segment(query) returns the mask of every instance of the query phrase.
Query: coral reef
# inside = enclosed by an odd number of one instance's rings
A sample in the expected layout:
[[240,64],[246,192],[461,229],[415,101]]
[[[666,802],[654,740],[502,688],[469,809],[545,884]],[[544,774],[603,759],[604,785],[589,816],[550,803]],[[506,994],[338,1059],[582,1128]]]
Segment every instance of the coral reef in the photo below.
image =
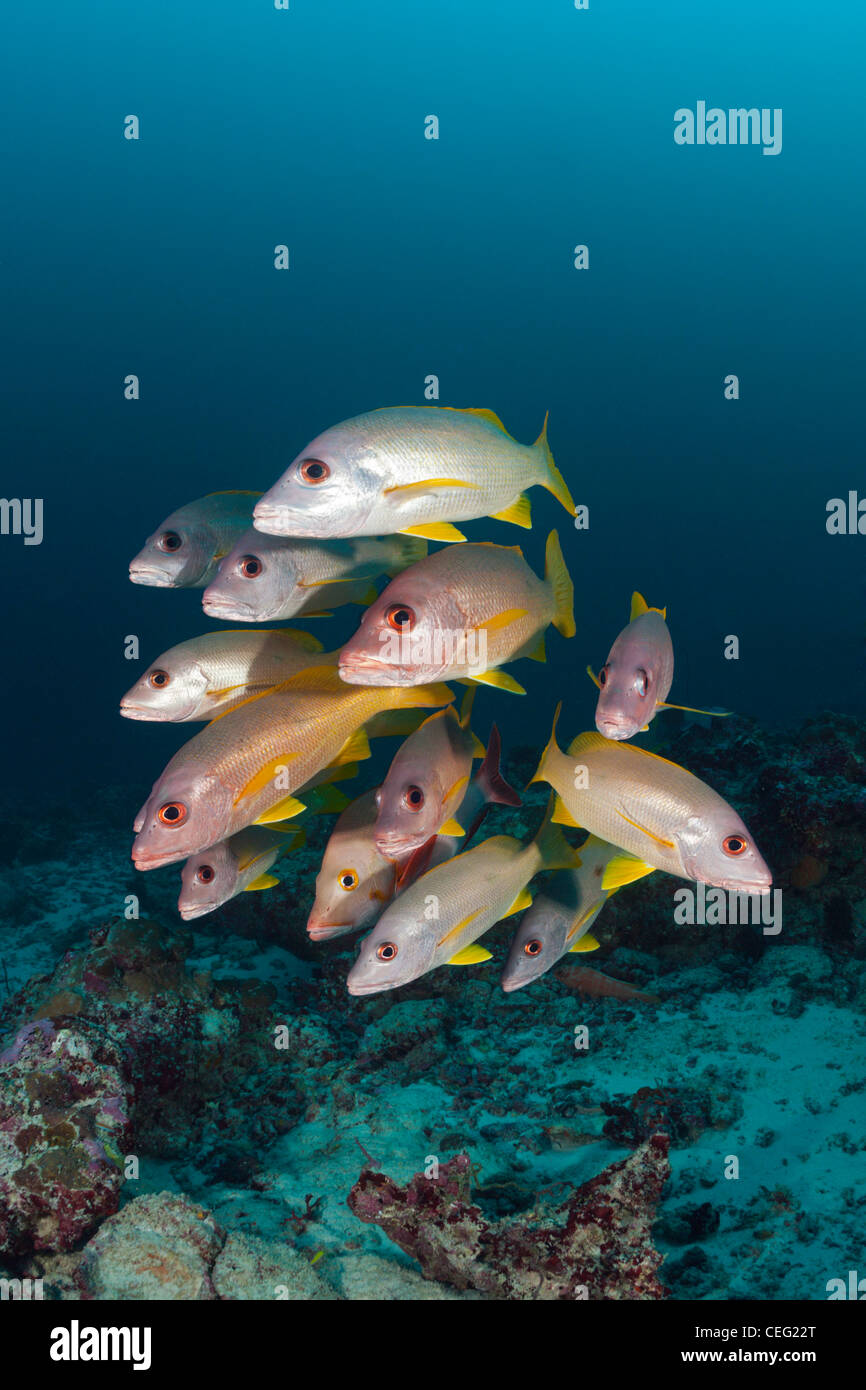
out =
[[463,1153],[444,1165],[436,1177],[416,1176],[403,1189],[383,1174],[365,1170],[349,1195],[349,1207],[363,1221],[376,1223],[400,1248],[417,1259],[425,1275],[462,1289],[471,1287],[491,1298],[555,1300],[577,1299],[662,1299],[667,1293],[655,1274],[662,1258],[651,1245],[650,1232],[655,1210],[669,1173],[667,1136],[659,1133],[649,1139],[628,1158],[615,1163],[576,1191],[554,1211],[555,1224],[532,1226],[519,1222],[491,1224],[470,1201],[471,1160]]

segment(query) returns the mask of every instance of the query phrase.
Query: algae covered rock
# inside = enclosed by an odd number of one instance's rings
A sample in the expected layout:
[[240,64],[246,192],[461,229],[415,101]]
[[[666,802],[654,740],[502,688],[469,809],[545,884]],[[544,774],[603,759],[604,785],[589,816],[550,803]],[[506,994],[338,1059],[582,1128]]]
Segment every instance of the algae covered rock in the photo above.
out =
[[133,1199],[121,1212],[107,1219],[86,1247],[75,1277],[84,1299],[156,1300],[204,1300],[217,1298],[210,1272],[225,1241],[225,1233],[210,1213],[188,1200],[165,1192]]

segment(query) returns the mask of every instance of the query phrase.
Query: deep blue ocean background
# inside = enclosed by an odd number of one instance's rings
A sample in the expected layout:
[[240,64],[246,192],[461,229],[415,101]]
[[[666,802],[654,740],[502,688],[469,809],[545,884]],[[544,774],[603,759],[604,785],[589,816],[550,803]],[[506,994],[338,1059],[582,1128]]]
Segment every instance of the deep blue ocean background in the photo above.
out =
[[[504,732],[544,744],[554,696],[572,692],[565,733],[590,725],[594,693],[582,669],[602,662],[636,588],[668,610],[678,659],[672,700],[729,708],[777,725],[826,707],[857,713],[864,708],[862,538],[826,535],[825,502],[865,483],[862,466],[864,168],[859,107],[866,18],[854,4],[592,5],[583,13],[567,3],[304,3],[150,3],[130,8],[92,1],[82,6],[17,7],[4,21],[4,495],[45,498],[44,544],[1,538],[7,652],[14,653],[5,771],[11,789],[93,786],[124,773],[135,805],[176,743],[176,731],[123,724],[116,703],[137,673],[123,658],[123,637],[139,634],[143,660],[208,627],[195,593],[153,591],[128,584],[125,567],[146,536],[175,506],[214,489],[268,487],[305,443],[327,425],[378,405],[422,403],[425,375],[439,375],[442,404],[493,407],[517,439],[534,440],[549,409],[551,448],[578,501],[590,505],[591,530],[577,535],[553,500],[535,490],[533,533],[477,522],[471,535],[523,546],[538,567],[548,526],[559,526],[577,590],[578,637],[570,645],[552,636],[547,670],[523,666],[528,702],[495,701]],[[673,111],[697,103],[783,108],[783,153],[766,158],[757,147],[680,147],[673,142]],[[328,646],[350,635],[354,609],[327,627]],[[740,635],[740,661],[722,659],[726,634]],[[291,271],[272,268],[277,243],[290,246]],[[140,376],[141,400],[123,400],[126,374]],[[590,270],[575,271],[572,247],[589,245]],[[740,401],[723,399],[727,373],[740,376]],[[440,140],[423,139],[426,115],[439,115]],[[141,139],[123,139],[127,114],[140,117]]]

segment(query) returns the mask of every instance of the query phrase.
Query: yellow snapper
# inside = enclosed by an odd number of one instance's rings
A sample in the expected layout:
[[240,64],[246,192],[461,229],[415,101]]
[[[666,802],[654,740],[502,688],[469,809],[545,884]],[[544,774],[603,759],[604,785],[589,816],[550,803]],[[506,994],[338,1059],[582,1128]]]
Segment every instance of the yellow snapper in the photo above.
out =
[[522,694],[525,690],[507,673],[493,669],[510,660],[525,656],[545,661],[543,630],[552,622],[565,637],[574,636],[573,589],[555,530],[547,537],[545,579],[539,579],[525,562],[519,547],[503,547],[484,542],[443,549],[412,566],[390,583],[364,616],[358,631],[342,649],[339,659],[339,674],[346,683],[369,685],[416,685],[430,680],[467,678]]
[[213,493],[186,504],[168,516],[130,563],[129,570],[131,582],[145,585],[180,588],[203,588],[208,584],[221,560],[250,525],[254,501],[261,496],[261,492],[237,490]]
[[523,491],[537,484],[552,492],[572,516],[576,509],[547,444],[546,423],[534,445],[522,445],[515,441],[492,410],[433,407],[386,407],[344,421],[314,438],[254,508],[254,526],[271,534],[325,538],[406,533],[444,542],[466,539],[452,523],[489,515],[525,527],[531,526],[529,501]]
[[250,529],[219,564],[219,569],[202,596],[203,609],[213,618],[257,622],[300,616],[313,616],[327,609],[353,603],[365,606],[376,599],[378,592],[372,580],[380,574],[395,575],[427,554],[427,542],[412,536],[359,537],[354,539],[325,541],[269,536]]
[[120,711],[125,718],[149,721],[187,722],[212,719],[219,712],[233,708],[255,693],[260,693],[306,668],[337,662],[337,653],[322,655],[322,643],[308,633],[288,629],[222,630],[184,641],[160,655],[121,700]]
[[251,826],[187,859],[182,870],[182,887],[178,903],[179,914],[185,920],[195,919],[213,911],[241,892],[265,889],[274,885],[280,880],[269,871],[280,858],[305,842],[305,833],[300,827],[275,825],[268,827]]
[[[254,823],[271,823],[298,814],[305,806],[294,793],[311,784],[320,772],[369,756],[368,734],[363,728],[384,711],[445,705],[453,698],[447,686],[420,687],[414,690],[357,690],[344,686],[333,668],[312,668],[222,714],[186,743],[169,762],[136,819],[132,857],[138,869],[150,869],[188,857]],[[377,720],[376,734],[391,732],[386,721]]]
[[528,845],[510,836],[496,836],[422,875],[384,911],[372,933],[364,940],[346,983],[351,995],[365,995],[396,988],[443,964],[473,964],[490,958],[489,952],[473,943],[498,921],[530,905],[531,899],[526,886],[540,869],[574,868],[580,860],[550,818],[550,806],[538,835]]
[[588,932],[610,896],[620,887],[651,872],[647,865],[623,852],[620,848],[590,835],[578,849],[580,863],[576,869],[557,872],[538,894],[522,919],[513,940],[501,979],[502,990],[509,992],[524,987],[548,971],[565,953],[595,950],[599,943]]
[[533,780],[548,782],[558,794],[556,822],[581,827],[625,850],[650,866],[686,878],[737,891],[763,893],[770,890],[772,877],[744,823],[726,801],[702,781],[678,765],[634,745],[609,740],[596,732],[581,733],[564,753],[556,744],[557,709],[551,737]]

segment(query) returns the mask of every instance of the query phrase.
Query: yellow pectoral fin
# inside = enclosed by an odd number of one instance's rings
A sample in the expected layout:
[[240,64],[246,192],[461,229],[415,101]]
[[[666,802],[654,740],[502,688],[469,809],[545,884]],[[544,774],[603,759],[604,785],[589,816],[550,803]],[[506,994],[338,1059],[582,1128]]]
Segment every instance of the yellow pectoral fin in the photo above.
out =
[[269,825],[273,823],[293,818],[306,810],[306,804],[293,796],[289,795],[268,810],[261,813],[253,823],[257,825]]
[[636,821],[627,816],[621,811],[617,809],[616,814],[629,824],[640,831],[657,844],[666,848],[675,849],[676,847],[674,842],[657,835]]
[[600,948],[600,943],[589,933],[585,933],[569,950],[573,953],[581,953],[590,952]]
[[532,902],[532,897],[527,888],[523,888],[505,913],[504,912],[499,920],[503,920],[531,906]]
[[473,943],[460,951],[446,963],[450,965],[457,966],[464,966],[482,963],[492,958],[492,953],[479,945]]
[[601,690],[602,686],[599,677],[594,672],[591,666],[587,666],[586,670],[591,679],[598,689]]
[[349,798],[336,787],[329,783],[324,783],[311,790],[307,798],[307,804],[312,814],[317,815],[340,813],[350,804]]
[[575,819],[570,811],[561,797],[557,795],[554,810],[551,819],[552,823],[573,828],[581,828],[579,822]]
[[361,761],[371,757],[371,750],[366,730],[362,728],[351,734],[329,766],[334,767]]
[[606,866],[602,879],[602,887],[604,891],[612,892],[655,871],[654,866],[648,864],[636,857],[628,855],[619,855],[611,859]]
[[398,534],[417,536],[428,540],[453,543],[466,541],[466,536],[449,522],[421,524],[402,528]]
[[456,818],[451,817],[440,827],[437,833],[455,837],[461,837],[465,835],[465,830],[459,823]]
[[515,501],[502,511],[490,514],[493,519],[497,519],[517,525],[525,529],[531,529],[531,505],[529,497],[522,493]]
[[481,490],[480,485],[458,478],[430,478],[404,484],[397,484],[384,489],[382,494],[386,496],[398,493],[404,494],[415,492],[421,492],[439,488],[463,488],[475,490]]
[[245,799],[253,796],[273,781],[278,774],[278,770],[301,755],[296,751],[292,751],[269,760],[247,783],[242,789],[234,801],[235,806]]
[[523,617],[528,615],[528,610],[517,608],[511,608],[500,612],[475,624],[472,630],[496,631],[504,628]]
[[491,670],[480,674],[475,674],[469,679],[476,683],[490,686],[520,695],[525,695],[526,691],[520,684],[504,671],[498,670]]
[[733,713],[732,711],[710,710],[703,710],[665,702],[657,702],[656,709],[669,709],[695,713],[711,717],[730,717]]
[[278,884],[280,880],[276,876],[266,873],[261,875],[248,885],[246,887],[244,891],[256,891],[263,890]]

